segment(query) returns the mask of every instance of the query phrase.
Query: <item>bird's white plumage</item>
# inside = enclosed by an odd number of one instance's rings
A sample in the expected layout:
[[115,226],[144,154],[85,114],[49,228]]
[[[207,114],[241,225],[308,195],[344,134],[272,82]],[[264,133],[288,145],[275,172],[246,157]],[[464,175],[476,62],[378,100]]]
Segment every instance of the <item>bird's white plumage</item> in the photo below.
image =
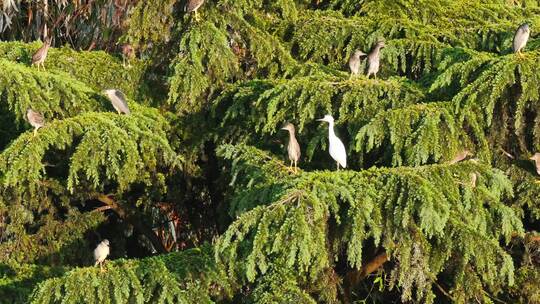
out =
[[109,242],[109,241],[105,239],[95,248],[94,253],[95,265],[99,265],[98,264],[103,262],[109,254],[110,253]]
[[329,123],[329,152],[331,156],[338,164],[338,170],[340,165],[345,169],[347,165],[347,160],[346,151],[345,147],[341,140],[335,135],[334,130],[334,118],[330,115],[325,115],[324,119],[319,119],[320,121],[324,121]]

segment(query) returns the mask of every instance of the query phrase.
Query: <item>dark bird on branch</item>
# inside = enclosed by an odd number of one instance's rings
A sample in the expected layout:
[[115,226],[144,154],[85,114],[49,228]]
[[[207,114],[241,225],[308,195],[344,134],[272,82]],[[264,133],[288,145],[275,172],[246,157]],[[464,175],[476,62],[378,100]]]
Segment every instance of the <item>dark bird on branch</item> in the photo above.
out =
[[289,133],[290,139],[289,137],[289,142],[287,148],[288,155],[290,162],[290,167],[293,168],[293,169],[296,174],[297,170],[297,164],[300,158],[301,154],[301,150],[298,142],[295,136],[295,128],[293,124],[289,123],[288,123],[281,129],[283,130],[287,130]]
[[513,51],[519,56],[523,56],[522,51],[525,47],[529,38],[530,33],[530,29],[528,24],[527,23],[520,25],[516,32],[513,41]]
[[106,95],[117,112],[120,114],[125,113],[123,114],[129,115],[130,111],[127,103],[125,95],[119,90],[115,89],[108,89],[101,92]]
[[44,64],[47,57],[48,51],[51,45],[51,38],[49,37],[47,38],[46,38],[44,43],[42,47],[38,49],[34,55],[32,57],[32,65],[37,65],[39,71],[39,67],[42,66],[45,71],[45,66]]
[[34,136],[38,135],[37,134],[37,130],[42,127],[44,126],[45,122],[44,118],[42,114],[33,110],[29,108],[27,111],[27,118],[31,126],[34,127]]
[[375,80],[377,78],[377,74],[379,70],[380,64],[380,53],[381,49],[385,47],[385,45],[384,41],[380,41],[375,44],[375,45],[371,51],[367,56],[367,75],[368,79],[371,75],[374,75]]

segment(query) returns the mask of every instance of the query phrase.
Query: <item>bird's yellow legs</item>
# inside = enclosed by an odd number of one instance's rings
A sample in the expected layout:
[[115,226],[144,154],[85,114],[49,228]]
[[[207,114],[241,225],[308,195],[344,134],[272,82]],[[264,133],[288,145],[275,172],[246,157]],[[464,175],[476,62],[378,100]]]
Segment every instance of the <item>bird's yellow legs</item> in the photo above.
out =
[[195,13],[195,17],[194,15],[196,21],[198,21],[196,22],[200,21],[200,18],[197,11],[196,9],[194,13]]

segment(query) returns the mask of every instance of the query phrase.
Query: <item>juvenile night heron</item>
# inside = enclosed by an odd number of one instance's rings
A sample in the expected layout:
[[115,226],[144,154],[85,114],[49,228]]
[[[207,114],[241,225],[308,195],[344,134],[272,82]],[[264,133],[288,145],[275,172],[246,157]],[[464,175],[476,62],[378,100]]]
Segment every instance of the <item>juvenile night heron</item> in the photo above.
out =
[[370,52],[367,56],[367,75],[368,79],[371,75],[374,75],[375,80],[377,78],[377,74],[379,70],[380,64],[380,53],[381,49],[385,47],[385,42],[383,41],[378,41]]
[[100,268],[102,272],[103,270],[103,263],[109,254],[110,252],[109,242],[106,238],[100,243],[98,245],[94,251],[95,266],[100,265]]
[[47,38],[46,38],[42,47],[40,47],[32,57],[32,65],[37,65],[38,71],[40,66],[42,66],[45,71],[45,67],[44,63],[47,57],[48,51],[51,45],[51,38],[49,37]]
[[198,20],[200,20],[199,19],[197,11],[203,4],[206,1],[204,0],[187,0],[184,9],[185,12],[189,13],[194,12],[195,14],[195,19]]
[[530,32],[529,24],[525,23],[518,27],[513,40],[513,51],[519,56],[523,56],[522,53],[523,47],[524,49],[529,38]]
[[461,151],[457,154],[456,155],[453,159],[448,162],[448,164],[454,164],[459,162],[463,160],[468,157],[473,155],[473,153],[468,150],[465,150]]
[[38,135],[37,134],[37,130],[42,127],[44,126],[45,122],[44,118],[42,114],[29,108],[27,111],[27,118],[31,126],[34,127],[34,136]]
[[360,50],[355,50],[355,51],[351,56],[349,60],[349,66],[351,74],[351,77],[354,76],[358,75],[361,63],[361,59],[362,57],[368,55],[366,54]]
[[318,121],[323,121],[329,123],[329,152],[332,158],[336,161],[337,165],[337,171],[340,167],[346,168],[347,163],[346,158],[346,152],[345,147],[341,140],[335,135],[334,130],[334,119],[331,115],[327,114],[322,119],[318,119]]
[[116,111],[120,114],[125,113],[123,114],[129,115],[130,111],[127,103],[125,95],[119,90],[115,89],[108,89],[101,92],[106,95],[108,97]]
[[297,164],[300,158],[301,154],[301,150],[298,142],[295,136],[295,128],[293,124],[289,123],[288,123],[281,129],[283,130],[287,130],[289,133],[289,142],[287,148],[288,156],[290,161],[290,165],[293,169],[294,167],[294,172],[297,172]]
[[130,60],[134,58],[135,54],[134,49],[130,44],[126,43],[127,44],[123,44],[121,48],[122,50],[122,54],[123,64],[125,68],[126,66],[126,61],[128,64],[128,66],[130,66],[129,63]]

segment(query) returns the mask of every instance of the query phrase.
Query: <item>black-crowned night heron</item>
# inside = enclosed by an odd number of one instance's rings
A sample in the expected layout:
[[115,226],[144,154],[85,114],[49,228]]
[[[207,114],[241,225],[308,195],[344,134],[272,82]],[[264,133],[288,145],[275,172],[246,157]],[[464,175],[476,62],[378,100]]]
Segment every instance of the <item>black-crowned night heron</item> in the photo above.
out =
[[526,23],[518,27],[513,40],[513,50],[518,56],[522,56],[522,51],[524,47],[525,47],[528,40],[530,34],[530,30],[529,25]]
[[471,151],[467,150],[463,150],[459,152],[458,152],[454,158],[447,163],[450,164],[454,164],[459,162],[465,159],[470,156],[473,156],[473,154]]
[[366,54],[360,50],[355,50],[355,51],[351,56],[349,60],[349,66],[351,74],[351,77],[354,76],[358,75],[361,63],[361,58],[364,56],[366,56]]
[[50,37],[49,37],[47,38],[46,38],[44,43],[36,52],[32,57],[32,65],[36,65],[39,71],[39,67],[42,66],[45,71],[45,67],[44,63],[47,57],[48,51],[51,45],[51,41],[52,41]]
[[199,19],[197,11],[203,4],[206,1],[204,0],[187,0],[184,9],[185,12],[189,13],[194,12],[195,14],[195,19],[198,20],[200,20]]
[[371,51],[367,56],[367,75],[368,79],[371,75],[374,75],[375,80],[377,78],[377,74],[379,70],[380,64],[380,53],[381,49],[385,47],[385,42],[383,41],[378,41],[375,45]]
[[116,111],[120,114],[125,113],[123,114],[129,115],[130,111],[127,103],[125,95],[119,90],[115,89],[108,89],[101,92],[106,95],[108,97]]
[[535,153],[531,158],[530,156],[530,160],[533,160],[535,163],[536,171],[539,176],[540,174],[540,153]]
[[103,263],[109,254],[110,252],[109,241],[105,238],[103,241],[98,244],[94,251],[95,266],[100,265],[100,268],[102,272],[103,270]]
[[346,168],[347,163],[346,158],[346,152],[345,147],[341,140],[335,135],[334,130],[334,119],[331,115],[327,114],[322,119],[318,119],[318,121],[323,121],[329,123],[329,152],[331,156],[337,163],[337,171],[340,167]]
[[301,150],[298,142],[295,136],[295,128],[293,124],[289,123],[288,123],[281,129],[289,131],[289,142],[287,148],[288,156],[290,161],[290,165],[293,169],[294,167],[294,172],[297,172],[297,164],[300,158],[301,154]]
[[29,108],[27,111],[27,118],[31,126],[34,127],[34,136],[38,135],[37,134],[37,130],[42,127],[44,126],[45,122],[44,118],[42,114]]

